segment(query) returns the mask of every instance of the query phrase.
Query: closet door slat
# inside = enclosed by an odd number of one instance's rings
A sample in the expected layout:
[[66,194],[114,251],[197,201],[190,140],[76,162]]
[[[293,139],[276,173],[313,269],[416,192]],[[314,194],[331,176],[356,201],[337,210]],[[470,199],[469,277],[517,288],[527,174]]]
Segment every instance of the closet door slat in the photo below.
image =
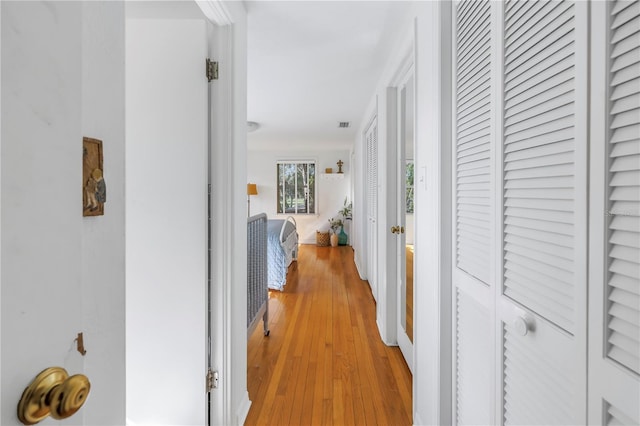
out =
[[609,267],[606,285],[607,298],[609,302],[606,329],[606,348],[608,357],[640,375],[640,170],[640,3],[616,1],[611,10],[610,57],[609,84],[610,101],[609,118],[610,127],[609,158],[608,261]]
[[489,258],[491,191],[490,166],[491,148],[491,38],[490,34],[491,22],[491,3],[487,1],[467,1],[456,4],[456,83],[455,104],[456,112],[455,135],[456,147],[455,151],[456,165],[456,266],[488,285],[490,265]]
[[[508,6],[505,12],[506,23],[518,18],[520,24],[505,29],[505,41],[504,166],[504,250],[505,254],[504,275],[504,294],[534,312],[570,333],[574,332],[575,288],[575,238],[573,226],[567,226],[575,220],[575,142],[573,129],[575,125],[575,5],[571,2],[540,2],[533,3],[526,13],[526,17],[512,17]],[[563,297],[558,297],[558,292],[546,282],[521,273],[528,270],[562,272],[554,275],[555,285],[562,289]],[[562,229],[562,234],[553,234],[554,230]]]
[[[505,425],[520,425],[524,424],[549,425],[564,425],[575,424],[570,403],[572,397],[574,384],[572,379],[573,375],[571,371],[567,371],[566,364],[561,351],[546,350],[528,336],[521,336],[512,332],[509,328],[505,327],[503,333],[503,347],[504,369],[503,374],[504,402],[503,413]],[[563,335],[557,332],[551,332],[550,340],[556,340],[560,346]]]
[[481,424],[490,424],[490,404],[491,382],[490,370],[485,367],[491,363],[492,343],[485,337],[490,331],[491,325],[489,311],[458,289],[455,295],[456,323],[455,337],[456,353],[456,424],[462,425]]

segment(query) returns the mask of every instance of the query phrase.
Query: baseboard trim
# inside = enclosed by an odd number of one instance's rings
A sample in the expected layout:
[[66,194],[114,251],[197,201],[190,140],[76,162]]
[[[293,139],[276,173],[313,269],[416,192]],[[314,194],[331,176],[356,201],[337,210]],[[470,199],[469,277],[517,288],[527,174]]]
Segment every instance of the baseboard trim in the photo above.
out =
[[391,347],[398,346],[398,342],[396,341],[388,341],[387,338],[386,334],[381,326],[380,322],[376,319],[376,324],[378,328],[379,333],[381,337],[382,342],[387,346]]
[[252,403],[249,398],[248,392],[245,392],[244,396],[236,413],[236,425],[240,426],[244,425],[245,422]]
[[365,280],[367,280],[365,271],[363,269],[360,264],[359,259],[359,257],[354,254],[354,262],[359,275],[360,279]]

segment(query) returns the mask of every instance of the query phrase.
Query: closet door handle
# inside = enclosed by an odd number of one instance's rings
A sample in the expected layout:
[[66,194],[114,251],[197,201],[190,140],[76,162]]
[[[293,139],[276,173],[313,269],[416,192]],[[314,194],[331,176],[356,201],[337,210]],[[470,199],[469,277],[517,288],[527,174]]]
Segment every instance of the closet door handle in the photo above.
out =
[[517,334],[522,336],[526,336],[530,331],[534,331],[535,325],[532,319],[527,315],[523,316],[520,316],[515,319],[512,324]]

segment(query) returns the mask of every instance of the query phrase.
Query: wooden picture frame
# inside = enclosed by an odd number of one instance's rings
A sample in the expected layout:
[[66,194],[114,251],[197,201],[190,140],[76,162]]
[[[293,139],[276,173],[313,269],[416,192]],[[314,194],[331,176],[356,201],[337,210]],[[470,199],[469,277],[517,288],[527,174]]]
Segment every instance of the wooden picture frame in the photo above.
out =
[[83,137],[83,167],[82,186],[83,216],[99,216],[104,215],[104,204],[106,201],[106,186],[103,175],[103,150],[102,141],[100,140],[87,137]]

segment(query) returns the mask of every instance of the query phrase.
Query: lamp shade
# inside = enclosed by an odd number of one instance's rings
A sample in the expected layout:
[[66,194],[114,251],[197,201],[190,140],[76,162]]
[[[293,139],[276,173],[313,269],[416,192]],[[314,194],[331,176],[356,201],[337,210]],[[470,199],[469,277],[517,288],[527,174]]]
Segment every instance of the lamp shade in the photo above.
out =
[[247,195],[256,195],[258,194],[257,189],[257,185],[254,183],[248,183],[247,186]]

